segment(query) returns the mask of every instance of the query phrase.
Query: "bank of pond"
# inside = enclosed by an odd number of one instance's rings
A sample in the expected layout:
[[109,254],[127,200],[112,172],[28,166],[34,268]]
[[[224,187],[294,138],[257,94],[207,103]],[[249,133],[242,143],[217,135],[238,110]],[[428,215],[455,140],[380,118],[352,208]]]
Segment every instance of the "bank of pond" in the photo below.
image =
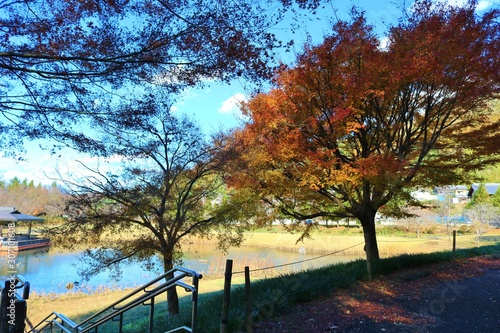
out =
[[[242,246],[230,248],[227,253],[223,253],[212,243],[195,242],[184,245],[185,252],[180,265],[203,274],[205,279],[223,277],[225,261],[229,258],[233,259],[236,271],[241,271],[248,265],[250,269],[267,268],[255,273],[262,277],[275,276],[279,274],[295,272],[306,269],[320,267],[340,262],[347,262],[364,258],[362,235],[346,235],[318,234],[297,244],[297,235],[282,233],[259,232],[248,236]],[[154,278],[162,272],[160,260],[153,260],[157,269],[145,269],[138,261],[124,262],[121,266],[121,274],[116,275],[116,270],[100,272],[84,282],[78,273],[82,266],[81,258],[84,251],[65,251],[50,248],[18,252],[15,261],[15,269],[9,268],[9,257],[0,255],[0,279],[4,279],[14,272],[21,275],[30,282],[32,292],[40,294],[56,293],[58,294],[75,291],[90,292],[103,288],[112,289],[121,289],[139,286]],[[406,253],[433,252],[452,249],[451,241],[447,235],[428,235],[419,239],[412,235],[403,236],[378,236],[380,253],[384,258]],[[462,235],[457,238],[457,248],[466,248],[475,246],[474,235]],[[490,244],[500,241],[500,233],[498,229],[483,238]]]
[[[154,278],[161,273],[161,264],[157,257],[153,262],[156,269],[145,270],[139,262],[124,262],[121,267],[121,274],[117,275],[115,270],[101,272],[92,277],[87,281],[82,280],[79,274],[79,270],[82,266],[83,251],[63,251],[50,249],[21,251],[17,254],[15,271],[31,283],[31,291],[39,294],[58,293],[64,293],[78,290],[89,293],[103,288],[116,289],[124,289],[138,286]],[[289,252],[266,248],[249,247],[233,248],[226,254],[222,253],[210,245],[200,245],[186,252],[182,260],[182,266],[203,274],[207,278],[216,278],[223,274],[225,259],[230,258],[238,262],[239,266],[244,265],[256,266],[269,268],[268,276],[275,275],[280,272],[292,272],[315,267],[320,267],[334,262],[351,261],[359,258],[359,256],[334,255],[317,258],[317,255],[309,254],[303,251]],[[13,270],[8,267],[8,256],[0,256],[0,279],[5,280]]]

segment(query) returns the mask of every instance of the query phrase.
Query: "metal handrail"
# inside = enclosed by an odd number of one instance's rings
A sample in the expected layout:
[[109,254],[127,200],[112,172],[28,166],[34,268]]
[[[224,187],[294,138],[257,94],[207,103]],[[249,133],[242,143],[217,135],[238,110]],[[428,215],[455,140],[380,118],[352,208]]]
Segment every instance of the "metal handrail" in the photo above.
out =
[[[54,312],[46,317],[38,324],[27,333],[35,333],[40,332],[44,329],[55,324],[58,328],[67,333],[84,333],[96,328],[105,323],[119,316],[122,322],[124,313],[140,305],[147,305],[146,302],[151,300],[150,304],[151,308],[150,325],[150,332],[152,329],[152,315],[154,307],[154,298],[172,288],[179,286],[192,293],[193,303],[192,305],[191,328],[184,326],[178,328],[173,331],[186,330],[189,332],[196,333],[198,282],[203,276],[194,271],[180,267],[176,267],[143,285],[110,305],[104,309],[90,316],[78,324],[61,314]],[[150,289],[154,284],[172,274],[175,276],[164,283]],[[192,286],[180,281],[180,280],[186,277],[193,277]],[[181,272],[176,276],[174,273]]]
[[170,330],[164,333],[172,333],[176,332],[185,331],[192,332],[190,328],[186,326],[181,326],[183,327],[179,327],[172,330]]
[[[194,274],[199,275],[199,274],[193,271],[186,270],[180,267],[176,267],[161,275],[145,284],[118,300],[113,303],[106,308],[98,312],[82,321],[79,325],[80,326],[89,321],[110,310],[111,309],[115,310],[119,310],[121,308],[116,306],[129,299],[137,294],[141,293],[141,292],[150,294],[156,289],[157,289],[164,285],[159,286],[154,289],[148,291],[147,288],[153,285],[157,282],[163,279],[170,274],[175,273],[175,271],[181,271],[187,273],[179,278],[174,277],[175,281],[179,280],[185,277],[190,277],[194,275]],[[145,294],[141,297],[147,297]],[[143,302],[148,300],[147,298]]]
[[[46,327],[47,327],[50,322],[52,322],[53,321],[48,319],[55,316],[54,312],[53,312],[47,316],[36,325],[34,327],[33,326],[29,332],[37,332],[44,329]],[[38,326],[40,326],[45,323],[45,325],[41,327]]]
[[[63,325],[68,325],[70,329],[75,329],[78,325],[70,319],[63,315],[54,311],[46,317],[39,323],[32,328],[27,332],[40,332],[50,325],[54,324],[61,328],[62,329],[67,332],[72,333],[72,332],[67,330],[69,329]],[[61,323],[58,322],[57,319],[61,319]]]
[[[145,303],[147,301],[163,293],[169,289],[177,285],[177,283],[173,283],[161,287],[157,289],[149,295],[144,295],[121,307],[114,309],[117,311],[112,312],[104,317],[99,319],[98,321],[93,322],[89,325],[84,327],[83,328],[81,324],[77,326],[82,332],[88,331],[103,324],[109,320],[121,314],[125,313],[125,312]],[[108,310],[111,308],[107,308]]]
[[[21,296],[16,293],[16,297],[17,297],[20,299],[29,299],[30,287],[30,282],[27,280],[21,275],[16,275],[16,285],[15,289],[18,289],[23,288],[23,292]],[[19,282],[21,283],[18,287],[17,284]]]
[[78,325],[73,321],[64,315],[63,315],[59,313],[55,312],[53,313],[63,321],[61,322],[68,324],[70,328],[76,328]]

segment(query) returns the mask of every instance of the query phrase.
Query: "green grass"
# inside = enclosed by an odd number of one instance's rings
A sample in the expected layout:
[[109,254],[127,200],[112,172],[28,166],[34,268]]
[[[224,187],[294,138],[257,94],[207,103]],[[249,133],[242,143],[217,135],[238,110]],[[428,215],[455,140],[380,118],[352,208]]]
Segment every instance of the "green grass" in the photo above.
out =
[[[258,280],[251,283],[253,315],[253,323],[257,324],[264,319],[283,312],[297,304],[322,296],[327,295],[340,288],[347,288],[357,281],[367,279],[365,260],[359,260],[353,262],[338,264],[298,273],[285,274],[277,277]],[[382,259],[374,265],[374,276],[381,276],[405,268],[424,266],[428,264],[449,261],[454,259],[451,251],[422,254],[408,254]],[[198,327],[203,333],[219,332],[220,326],[220,316],[222,301],[222,292],[214,292],[200,295],[199,304],[199,318]],[[229,319],[229,332],[245,332],[245,291],[241,284],[232,286]],[[184,309],[183,313],[172,320],[166,320],[156,325],[155,332],[164,332],[176,325],[189,325],[190,319],[190,297],[186,297],[181,300],[181,305]],[[500,256],[500,244],[457,250],[454,258],[464,258],[485,255]],[[130,314],[135,319],[123,332],[147,332],[147,314],[135,312]],[[145,319],[137,319],[141,317]]]

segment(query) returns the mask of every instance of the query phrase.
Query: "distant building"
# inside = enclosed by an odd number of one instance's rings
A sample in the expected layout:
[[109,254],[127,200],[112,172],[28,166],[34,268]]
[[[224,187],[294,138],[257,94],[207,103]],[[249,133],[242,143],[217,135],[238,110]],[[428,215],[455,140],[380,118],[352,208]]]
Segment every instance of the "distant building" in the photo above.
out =
[[[500,183],[486,183],[485,185],[484,183],[487,192],[490,196],[494,195],[500,186]],[[481,183],[473,183],[470,187],[468,191],[467,195],[470,199],[472,197],[474,192],[479,188],[480,184]]]
[[468,200],[468,196],[469,188],[465,185],[450,185],[448,186],[436,187],[434,190],[437,196],[438,200],[443,202],[447,200],[448,198],[451,202],[455,204],[462,203],[466,202]]
[[[45,219],[38,217],[24,214],[13,207],[0,207],[0,252],[18,251],[46,247],[50,245],[50,240],[46,238],[39,238],[31,236],[32,226],[32,222],[43,222]],[[17,223],[27,223],[27,234],[21,234],[17,232]],[[8,226],[7,233],[3,235],[3,229],[6,225]]]
[[428,191],[419,189],[412,192],[411,193],[412,197],[420,201],[432,201],[437,200],[437,196],[436,195],[431,193]]

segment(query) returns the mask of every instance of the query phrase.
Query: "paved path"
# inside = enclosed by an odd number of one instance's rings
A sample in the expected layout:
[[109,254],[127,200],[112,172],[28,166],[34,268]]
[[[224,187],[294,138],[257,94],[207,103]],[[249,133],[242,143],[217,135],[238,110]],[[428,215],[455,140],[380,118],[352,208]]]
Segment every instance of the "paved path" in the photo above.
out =
[[422,310],[426,311],[437,319],[436,326],[432,327],[428,327],[428,332],[443,333],[496,333],[500,332],[500,270],[489,270],[483,275],[466,279],[461,281],[452,281],[444,283],[433,289],[426,299],[425,303],[420,305]]
[[398,272],[370,281],[361,282],[348,289],[335,292],[331,295],[298,305],[285,313],[261,322],[253,333],[440,333],[500,333],[500,259],[484,257],[465,259],[428,265]]
[[500,270],[488,270],[482,275],[460,280],[452,280],[440,283],[424,290],[421,300],[400,300],[399,304],[406,313],[413,313],[420,317],[429,319],[429,324],[412,324],[390,323],[386,321],[378,321],[365,318],[355,322],[348,327],[340,331],[335,330],[330,332],[355,333],[372,333],[376,332],[395,333],[500,333]]

